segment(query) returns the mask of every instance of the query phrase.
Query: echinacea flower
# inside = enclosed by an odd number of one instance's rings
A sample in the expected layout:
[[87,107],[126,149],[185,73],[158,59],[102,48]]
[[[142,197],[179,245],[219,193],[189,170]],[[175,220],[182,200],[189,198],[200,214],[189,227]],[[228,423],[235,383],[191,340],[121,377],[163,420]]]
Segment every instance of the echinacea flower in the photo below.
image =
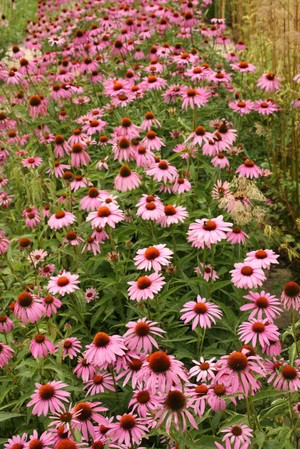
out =
[[156,271],[148,276],[143,276],[139,277],[137,281],[133,281],[127,282],[130,286],[128,290],[128,294],[130,299],[139,302],[142,300],[153,299],[155,294],[159,292],[162,288],[165,283],[165,278]]
[[234,226],[230,232],[228,232],[226,239],[229,242],[233,245],[236,244],[244,244],[248,236],[241,228]]
[[92,364],[100,369],[106,369],[109,364],[115,364],[117,357],[120,357],[124,355],[127,348],[124,344],[122,337],[116,335],[110,336],[104,332],[98,332],[95,336],[92,343],[86,346],[86,350],[84,355],[88,363],[92,363]]
[[147,353],[150,353],[152,350],[152,346],[158,349],[158,345],[152,334],[163,338],[162,334],[166,332],[155,325],[159,324],[156,322],[152,322],[145,317],[136,321],[138,322],[131,321],[126,324],[128,330],[123,336],[125,344],[129,349],[140,353],[142,349]]
[[172,166],[167,160],[160,160],[159,162],[155,162],[145,173],[149,176],[153,176],[153,179],[157,181],[162,181],[162,179],[165,184],[169,181],[173,181],[178,175],[178,173],[176,167]]
[[51,229],[60,229],[64,227],[68,226],[74,223],[76,219],[75,215],[73,213],[64,211],[59,211],[54,214],[49,218],[48,225],[49,225]]
[[29,347],[32,354],[35,359],[40,358],[46,357],[49,354],[51,354],[55,352],[55,347],[53,343],[47,338],[42,334],[37,334],[34,338],[30,343]]
[[216,367],[215,357],[211,358],[210,360],[206,360],[202,357],[200,357],[199,362],[195,360],[193,360],[194,365],[189,371],[189,375],[192,377],[196,376],[196,381],[198,382],[200,381],[205,382],[214,379],[215,375]]
[[77,355],[81,350],[81,342],[75,337],[70,337],[61,341],[61,345],[63,349],[62,353],[62,357],[64,360],[67,356],[71,359],[72,359],[77,356]]
[[187,381],[187,376],[183,368],[184,368],[183,363],[177,360],[172,355],[168,355],[162,351],[156,351],[148,356],[144,362],[137,376],[138,381],[143,382],[147,389],[149,389],[154,392],[167,392],[174,386],[180,387],[182,381]]
[[7,316],[5,315],[0,315],[0,333],[7,333],[11,331],[13,329],[14,325],[13,321]]
[[279,367],[279,372],[275,371],[268,380],[268,384],[273,381],[273,388],[280,390],[286,390],[299,391],[300,385],[300,373],[299,369],[295,366],[289,365]]
[[281,295],[281,299],[283,306],[289,310],[290,309],[298,310],[300,307],[300,287],[298,283],[296,282],[288,282],[285,286],[283,291]]
[[0,343],[0,368],[4,367],[3,366],[8,364],[9,358],[10,360],[13,356],[14,350],[9,346],[3,343]]
[[23,159],[21,162],[23,165],[24,166],[28,168],[35,168],[39,166],[42,162],[42,158],[38,157],[30,157],[26,159]]
[[90,212],[87,217],[85,221],[91,221],[92,228],[105,227],[106,223],[109,227],[115,228],[116,224],[124,219],[124,213],[119,208],[117,204],[110,203],[109,205],[105,205],[100,206],[96,212]]
[[197,301],[190,301],[186,302],[180,312],[185,312],[180,318],[186,324],[193,320],[192,326],[192,330],[195,330],[197,326],[199,326],[204,329],[211,327],[212,323],[216,324],[216,319],[220,319],[222,315],[221,311],[214,303],[207,302],[206,298],[201,298],[201,296],[197,295]]
[[27,324],[28,322],[33,323],[37,322],[42,316],[45,310],[40,298],[30,292],[24,291],[18,295],[17,301],[14,309],[14,313],[15,317],[21,320],[23,324]]
[[262,269],[254,263],[246,262],[238,263],[234,264],[234,269],[230,271],[232,277],[232,281],[234,285],[238,288],[243,288],[247,289],[247,288],[251,289],[260,286],[265,281],[266,277]]
[[89,435],[93,438],[95,437],[95,429],[93,424],[91,420],[95,421],[96,423],[100,423],[104,417],[98,413],[107,411],[107,408],[102,406],[100,402],[80,402],[75,405],[71,411],[74,414],[76,414],[76,422],[75,419],[72,423],[72,427],[75,431],[75,429],[79,429],[84,439],[88,441]]
[[196,430],[198,426],[192,414],[188,409],[187,400],[187,396],[181,391],[177,389],[173,388],[166,395],[164,399],[163,407],[157,412],[154,418],[157,422],[157,426],[160,426],[165,420],[165,427],[167,432],[169,433],[172,422],[176,430],[184,432],[187,430],[187,421]]
[[33,406],[32,414],[39,416],[43,414],[45,417],[49,411],[53,413],[56,412],[60,412],[63,406],[63,402],[66,402],[71,393],[63,390],[61,390],[69,385],[59,381],[52,381],[46,384],[35,383],[36,389],[31,397],[31,401],[27,404],[27,408]]
[[137,251],[137,255],[133,259],[136,266],[139,270],[143,269],[147,271],[152,269],[157,272],[162,270],[162,266],[166,266],[170,264],[170,260],[174,252],[167,248],[165,244],[158,244],[160,245],[155,245],[144,248]]
[[157,220],[157,222],[160,226],[164,227],[168,227],[173,224],[176,224],[180,222],[183,223],[188,216],[188,213],[186,208],[182,206],[178,206],[175,204],[168,204],[164,206],[163,213]]
[[130,191],[136,189],[141,183],[141,178],[139,174],[132,171],[127,165],[123,165],[120,170],[114,181],[114,188],[120,192],[124,192],[128,190]]
[[137,412],[140,417],[146,418],[148,414],[156,411],[160,406],[162,402],[162,398],[160,395],[156,394],[149,390],[140,388],[140,389],[133,391],[134,394],[130,401],[128,405],[129,408],[132,407],[132,412]]
[[22,436],[20,435],[14,435],[6,441],[8,442],[4,444],[4,449],[24,449],[27,439],[27,435],[25,432]]
[[73,293],[74,291],[79,289],[78,285],[77,285],[80,281],[78,280],[79,276],[77,274],[73,274],[73,275],[65,270],[63,270],[60,274],[60,275],[50,277],[50,279],[47,286],[48,291],[54,295],[58,293],[63,296],[67,294]]
[[119,445],[123,443],[128,447],[133,443],[139,445],[142,439],[149,431],[147,426],[145,425],[148,421],[143,418],[138,418],[136,415],[128,413],[130,414],[118,415],[117,416],[118,423],[112,423],[107,433],[107,437],[111,439],[111,441]]
[[253,436],[253,431],[247,425],[243,424],[237,424],[232,426],[231,426],[221,430],[221,432],[225,434],[222,440],[225,444],[226,449],[231,449],[233,444],[234,449],[247,449],[251,443],[251,439]]
[[257,82],[257,86],[264,91],[272,93],[280,89],[281,85],[280,81],[279,80],[274,73],[270,72],[264,74],[259,78]]
[[201,248],[203,249],[206,245],[209,249],[213,243],[214,244],[226,238],[226,232],[231,231],[232,223],[226,222],[223,221],[223,216],[221,215],[216,218],[209,219],[205,218],[201,219],[202,220],[197,219],[194,224],[193,222],[189,227],[187,240],[191,243],[193,247]]
[[52,449],[53,437],[50,432],[44,431],[39,437],[36,430],[33,430],[33,434],[29,437],[29,441],[26,442],[24,449],[30,449],[34,448],[45,449]]
[[78,363],[73,372],[77,377],[82,379],[85,383],[86,382],[95,375],[96,372],[95,367],[84,358],[78,358]]
[[238,167],[235,173],[239,175],[239,177],[244,177],[252,179],[253,178],[258,178],[262,175],[262,171],[252,160],[248,159],[245,162]]
[[256,292],[250,291],[248,295],[244,296],[244,298],[250,300],[251,302],[243,305],[240,308],[241,311],[251,311],[248,319],[250,320],[256,317],[258,320],[262,320],[265,317],[272,323],[276,317],[281,314],[282,310],[279,306],[280,306],[280,302],[275,296],[265,292],[266,291]]
[[258,341],[261,346],[268,346],[271,341],[275,341],[279,339],[280,334],[277,326],[271,323],[266,319],[259,321],[253,318],[248,322],[244,322],[240,325],[238,329],[238,333],[239,337],[244,344],[250,343],[255,347]]
[[260,250],[248,252],[246,255],[245,262],[255,263],[258,267],[266,269],[270,269],[271,265],[272,264],[276,264],[280,263],[277,260],[279,256],[279,255],[275,254],[273,250],[267,250],[269,249],[264,250],[260,249]]
[[95,395],[105,392],[105,390],[114,391],[115,391],[114,383],[114,379],[110,373],[101,372],[97,372],[86,384],[82,389],[87,390],[86,396]]

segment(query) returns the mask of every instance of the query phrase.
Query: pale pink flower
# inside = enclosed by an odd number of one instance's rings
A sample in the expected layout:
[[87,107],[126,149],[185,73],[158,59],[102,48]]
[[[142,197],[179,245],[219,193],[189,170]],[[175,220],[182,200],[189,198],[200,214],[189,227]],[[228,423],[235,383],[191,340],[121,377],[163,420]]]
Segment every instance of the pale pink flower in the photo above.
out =
[[227,157],[226,157],[224,153],[218,153],[211,161],[212,165],[217,168],[223,169],[230,166],[230,163]]
[[242,72],[240,73],[254,72],[256,71],[256,67],[253,65],[245,61],[240,61],[242,62],[230,64],[233,69]]
[[213,135],[211,132],[207,132],[203,126],[198,126],[195,131],[190,134],[186,140],[187,141],[191,140],[192,138],[192,145],[197,145],[201,146],[203,143],[207,143],[209,140],[213,139]]
[[141,142],[141,144],[145,146],[148,150],[153,150],[160,151],[161,147],[165,145],[162,140],[162,139],[158,137],[155,131],[151,130],[149,131],[148,131],[146,135]]
[[118,175],[115,177],[114,184],[114,188],[122,192],[133,190],[137,188],[141,183],[141,178],[139,174],[132,171],[131,170],[127,165],[123,165],[120,170]]
[[253,431],[247,425],[243,424],[237,424],[232,426],[231,426],[221,430],[221,432],[225,434],[222,440],[225,444],[225,449],[231,449],[233,446],[233,449],[246,449],[250,446],[251,442],[251,438],[253,437]]
[[135,351],[139,354],[143,349],[146,353],[150,353],[152,350],[152,346],[158,349],[158,344],[152,335],[158,336],[162,338],[165,331],[156,326],[159,323],[153,322],[144,317],[136,322],[132,321],[129,322],[125,325],[128,329],[126,333],[123,336],[125,344],[130,350]]
[[167,248],[165,244],[161,244],[157,245],[154,245],[147,248],[144,248],[137,251],[137,255],[134,258],[134,263],[139,270],[143,269],[147,271],[152,269],[157,272],[162,270],[162,266],[167,266],[171,263],[170,259],[171,259],[174,252]]
[[88,211],[98,209],[100,205],[100,201],[99,198],[100,193],[98,189],[94,187],[90,187],[86,196],[80,200],[80,207],[82,210],[86,210]]
[[216,319],[220,319],[222,315],[221,311],[214,303],[207,302],[206,298],[201,298],[201,296],[197,295],[197,301],[190,301],[184,304],[184,305],[180,312],[184,312],[180,319],[184,321],[184,324],[186,324],[193,320],[192,326],[192,330],[195,330],[197,326],[199,326],[204,329],[211,327],[212,323],[216,324]]
[[279,108],[278,108],[277,104],[270,100],[258,100],[253,103],[253,110],[263,115],[270,115],[278,111]]
[[214,281],[217,279],[219,279],[219,277],[217,273],[213,268],[211,265],[205,265],[202,263],[200,263],[199,266],[195,267],[194,272],[203,277],[206,282]]
[[45,277],[49,277],[54,270],[55,269],[55,265],[53,264],[48,264],[44,266],[39,268],[39,272],[41,276]]
[[189,227],[187,240],[191,243],[193,247],[201,248],[203,249],[205,245],[210,248],[212,244],[217,243],[227,237],[226,232],[231,231],[232,223],[223,221],[223,216],[221,215],[216,218],[209,219],[205,218],[201,219],[202,220],[197,219],[194,224],[193,222]]
[[200,357],[199,362],[195,360],[193,360],[194,365],[189,371],[189,376],[192,377],[196,376],[196,381],[199,382],[199,381],[204,382],[211,380],[215,378],[215,373],[217,370],[217,363],[213,361],[215,361],[215,357],[211,358],[210,360],[206,360],[202,357]]
[[108,205],[100,206],[96,212],[90,212],[85,221],[91,221],[92,229],[99,227],[105,227],[106,223],[109,227],[115,228],[116,224],[124,219],[124,213],[119,208],[116,204],[111,203]]
[[254,318],[261,320],[265,317],[271,322],[273,322],[277,316],[281,314],[283,310],[279,306],[280,306],[280,302],[275,296],[265,292],[266,291],[256,292],[250,291],[248,295],[244,296],[244,298],[250,300],[251,302],[240,307],[240,311],[248,311],[252,310],[251,314],[250,314],[248,319],[250,320]]
[[73,275],[65,270],[63,270],[59,275],[51,277],[48,283],[47,288],[49,292],[55,295],[57,293],[61,294],[63,297],[66,293],[67,294],[73,293],[74,291],[79,289],[78,285],[77,285],[80,281],[78,280],[79,276],[77,274],[73,274]]
[[242,116],[249,113],[253,110],[253,105],[252,101],[248,100],[242,101],[244,100],[237,100],[229,103],[229,107],[240,114]]
[[162,398],[161,396],[150,391],[146,389],[139,388],[138,390],[133,391],[134,394],[130,401],[128,405],[129,408],[132,407],[132,412],[137,412],[140,417],[144,418],[153,413],[160,408],[162,402]]
[[165,283],[165,278],[161,275],[156,272],[147,276],[143,276],[139,277],[137,281],[133,281],[127,282],[130,286],[128,290],[128,294],[130,299],[139,302],[142,300],[153,299],[155,294],[157,294],[162,288]]
[[232,279],[233,284],[238,288],[243,288],[247,289],[247,288],[251,289],[260,286],[267,279],[262,269],[253,262],[252,263],[248,262],[244,262],[242,263],[238,263],[234,264],[234,269],[230,271]]
[[70,212],[64,211],[59,211],[54,214],[49,218],[48,225],[49,225],[51,229],[61,229],[61,228],[69,226],[75,222],[76,218],[74,214]]
[[30,168],[28,167],[34,168],[38,167],[42,162],[42,158],[38,157],[30,157],[26,159],[23,159],[21,162],[24,166]]
[[290,365],[280,366],[279,372],[274,372],[268,380],[268,384],[273,381],[273,388],[280,390],[286,390],[299,391],[300,387],[300,373],[299,369],[295,366]]
[[99,295],[96,290],[95,288],[88,288],[90,289],[86,289],[85,294],[85,299],[87,303],[91,303],[89,302],[93,301],[99,297]]
[[136,206],[138,207],[137,214],[137,216],[139,216],[144,220],[152,220],[156,221],[157,220],[164,215],[164,207],[162,203],[159,198],[159,197],[151,195],[143,195],[142,199],[138,202]]
[[76,414],[76,422],[75,419],[72,423],[73,429],[79,429],[84,439],[88,441],[89,439],[89,434],[93,439],[95,436],[95,428],[91,421],[92,420],[99,424],[99,423],[103,422],[104,417],[98,413],[101,412],[107,411],[106,407],[101,406],[101,402],[79,402],[71,410],[72,414]]
[[73,372],[78,378],[82,378],[83,381],[86,382],[92,378],[95,375],[96,371],[95,367],[84,358],[78,358],[78,363]]
[[237,244],[244,244],[248,236],[241,228],[237,227],[233,227],[231,231],[227,234],[227,236],[226,240],[230,242],[232,245]]
[[27,434],[25,432],[22,436],[18,435],[14,435],[6,441],[8,442],[4,444],[4,449],[24,449],[25,447],[26,442],[27,438]]
[[276,264],[280,263],[277,260],[279,256],[279,255],[275,254],[273,250],[269,250],[267,249],[265,250],[260,250],[248,252],[246,255],[245,262],[255,263],[255,265],[261,268],[267,269],[271,269],[271,264]]
[[36,267],[38,263],[43,262],[45,258],[48,254],[47,251],[41,250],[41,249],[39,250],[35,250],[31,252],[30,253],[27,259],[28,260]]
[[180,177],[175,180],[175,181],[172,188],[172,192],[175,193],[182,194],[191,190],[191,184],[188,180],[181,177]]
[[75,337],[70,337],[61,341],[61,345],[63,349],[62,353],[62,357],[64,360],[67,356],[71,359],[72,359],[77,356],[78,352],[79,354],[81,350],[81,342]]
[[172,205],[173,204],[166,204],[168,205],[164,206],[163,213],[157,220],[157,222],[160,226],[164,227],[168,227],[173,224],[176,224],[180,222],[183,223],[188,216],[188,213],[186,208],[182,206],[177,206],[176,204]]
[[36,389],[31,397],[31,401],[27,404],[27,408],[33,406],[32,414],[38,416],[42,415],[46,416],[50,410],[51,413],[60,412],[63,406],[63,402],[66,402],[71,393],[65,391],[61,389],[69,385],[59,381],[52,381],[46,384],[35,383]]
[[13,321],[7,316],[5,315],[0,315],[0,332],[3,333],[7,333],[11,331],[13,329],[14,325]]
[[38,446],[39,449],[51,449],[52,447],[53,441],[53,437],[50,432],[44,431],[39,437],[36,430],[34,430],[32,435],[30,436],[30,440],[26,443],[24,449],[30,449],[35,448]]
[[209,91],[205,88],[196,88],[196,89],[185,87],[184,92],[182,95],[183,102],[182,105],[182,109],[183,109],[187,110],[190,106],[193,110],[196,106],[199,108],[207,103],[211,95]]

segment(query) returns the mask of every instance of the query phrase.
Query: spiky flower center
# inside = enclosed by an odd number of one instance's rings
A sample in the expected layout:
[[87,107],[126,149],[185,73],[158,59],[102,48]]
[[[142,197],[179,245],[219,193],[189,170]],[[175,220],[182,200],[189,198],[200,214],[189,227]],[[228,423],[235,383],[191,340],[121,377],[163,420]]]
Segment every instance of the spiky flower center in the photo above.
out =
[[64,287],[68,285],[70,282],[70,280],[65,276],[61,276],[57,281],[57,285],[60,287]]
[[152,283],[152,281],[146,276],[141,276],[143,277],[139,277],[137,281],[137,285],[138,289],[143,290],[149,288]]
[[245,276],[250,276],[253,274],[253,270],[254,271],[252,267],[248,266],[244,266],[241,270],[241,274]]
[[212,231],[216,229],[217,227],[217,225],[215,221],[211,220],[206,220],[208,221],[205,221],[203,225],[203,229],[207,231]]
[[238,372],[242,371],[246,369],[248,365],[248,360],[246,355],[240,352],[236,351],[234,352],[228,356],[227,363],[229,368],[234,371]]
[[95,336],[93,340],[93,344],[94,343],[96,347],[100,348],[105,347],[109,344],[110,340],[110,339],[109,335],[103,332],[98,332]]
[[148,360],[150,369],[156,373],[164,373],[170,369],[171,363],[169,356],[166,353],[161,351],[157,351],[148,356]]
[[194,307],[193,309],[195,313],[199,315],[204,314],[206,313],[208,309],[206,304],[202,302],[197,302]]
[[89,420],[91,418],[93,411],[91,407],[88,403],[84,402],[79,402],[74,408],[74,412],[79,412],[77,416],[76,415],[76,420],[78,420],[82,422]]
[[134,330],[135,330],[136,335],[140,336],[141,337],[145,336],[149,334],[151,329],[149,324],[145,322],[141,322],[137,323]]
[[178,412],[182,410],[186,405],[186,398],[182,392],[178,390],[170,390],[165,399],[165,406],[170,410],[173,412]]
[[31,294],[32,293],[27,292],[23,292],[18,295],[18,303],[20,307],[30,307],[33,302],[33,298]]
[[46,384],[44,385],[42,385],[39,390],[39,397],[43,400],[49,400],[55,396],[55,389],[52,385]]

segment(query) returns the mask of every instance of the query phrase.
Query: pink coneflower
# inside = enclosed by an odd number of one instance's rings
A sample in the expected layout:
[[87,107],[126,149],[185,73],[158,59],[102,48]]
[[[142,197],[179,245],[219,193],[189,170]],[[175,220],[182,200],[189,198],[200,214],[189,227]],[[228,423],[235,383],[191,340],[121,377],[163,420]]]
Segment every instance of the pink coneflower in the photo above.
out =
[[283,291],[281,295],[281,301],[284,307],[288,309],[292,309],[297,310],[300,308],[300,287],[298,283],[294,282],[288,282],[285,286]]
[[165,283],[165,278],[156,272],[147,276],[143,276],[139,277],[137,281],[133,281],[127,282],[130,286],[128,290],[128,294],[130,299],[139,302],[142,300],[153,299],[155,294],[157,294],[162,288]]
[[32,396],[31,395],[32,400],[27,404],[27,407],[33,406],[32,414],[40,416],[42,415],[46,416],[50,410],[51,413],[60,412],[63,407],[63,402],[66,402],[71,393],[65,391],[61,389],[69,385],[59,381],[52,381],[44,385],[37,383],[34,385],[37,387]]
[[103,332],[98,332],[95,336],[92,343],[86,346],[86,350],[84,355],[88,363],[92,363],[92,364],[100,369],[106,369],[109,364],[115,364],[117,357],[120,357],[124,355],[127,348],[124,344],[122,337],[118,335],[109,336],[109,335]]
[[123,387],[128,383],[131,378],[131,382],[132,388],[136,388],[136,386],[140,384],[138,377],[140,371],[146,358],[146,354],[142,353],[138,355],[137,353],[127,351],[123,357],[119,357],[116,364],[116,371],[118,372],[122,370],[118,375],[116,379],[119,380],[124,378]]
[[244,262],[242,263],[238,263],[234,264],[235,269],[230,271],[232,277],[232,281],[234,285],[238,288],[247,288],[251,289],[260,286],[267,279],[262,269],[253,262]]
[[253,105],[252,101],[248,100],[242,101],[244,100],[237,100],[233,102],[231,102],[229,103],[229,107],[240,114],[242,116],[249,113],[253,110]]
[[38,263],[43,262],[45,258],[48,254],[47,251],[41,250],[41,249],[39,250],[35,250],[31,252],[30,253],[27,259],[29,261],[36,267]]
[[67,356],[71,359],[72,359],[77,356],[78,352],[79,354],[81,350],[81,342],[75,337],[70,337],[61,341],[61,345],[63,349],[62,353],[62,357],[64,360]]
[[52,215],[49,220],[48,223],[51,229],[60,229],[63,227],[69,226],[75,222],[76,218],[74,214],[70,212],[64,211],[59,211]]
[[165,146],[161,138],[158,137],[155,131],[151,130],[149,130],[146,135],[141,142],[141,144],[145,146],[148,150],[153,150],[160,151],[162,146]]
[[94,376],[96,372],[95,368],[91,363],[87,362],[86,358],[78,358],[78,363],[73,372],[77,377],[82,379],[85,383],[89,380]]
[[146,90],[161,90],[166,84],[166,80],[163,78],[159,77],[155,75],[151,75],[149,76],[144,78],[141,84],[142,88]]
[[252,310],[251,314],[250,314],[248,319],[250,320],[256,317],[258,320],[262,320],[264,316],[272,323],[276,317],[281,314],[282,310],[279,306],[280,306],[280,302],[275,296],[265,292],[265,291],[258,292],[254,292],[250,291],[248,295],[244,296],[244,298],[250,300],[251,302],[240,307],[240,310],[243,311]]
[[134,263],[139,270],[143,269],[147,271],[152,269],[157,272],[162,270],[162,266],[167,266],[171,263],[170,259],[171,259],[174,252],[167,248],[165,244],[161,244],[157,245],[154,245],[147,248],[144,248],[137,251],[137,255],[134,258]]
[[44,277],[49,277],[51,275],[55,268],[55,265],[53,264],[48,264],[43,267],[40,267],[39,270],[40,275]]
[[93,395],[95,395],[106,392],[104,390],[115,391],[114,382],[112,375],[108,373],[96,373],[91,380],[90,379],[82,389],[87,390],[86,396]]
[[117,415],[118,423],[112,423],[107,433],[107,437],[111,439],[111,441],[119,445],[123,443],[128,447],[133,443],[139,445],[142,439],[149,431],[147,426],[145,424],[149,422],[144,418],[139,418],[135,415],[131,414],[124,414],[123,416]]
[[279,80],[274,73],[270,72],[269,72],[265,74],[264,74],[259,78],[257,82],[257,86],[264,91],[272,93],[280,89],[281,85]]
[[145,418],[150,414],[156,411],[160,406],[162,402],[162,397],[146,389],[141,389],[133,391],[134,394],[127,407],[132,407],[132,412],[136,411],[140,417]]
[[239,326],[238,330],[238,334],[241,341],[245,344],[251,343],[254,348],[258,341],[261,346],[269,346],[270,341],[275,341],[279,339],[280,334],[277,326],[271,323],[266,319],[259,321],[255,319],[249,319],[249,322],[244,322]]
[[95,429],[91,421],[92,420],[98,423],[102,422],[103,416],[98,413],[100,412],[107,411],[106,407],[101,406],[101,402],[80,402],[75,405],[71,411],[74,415],[76,412],[76,422],[73,421],[72,424],[73,429],[79,429],[84,439],[88,441],[90,434],[93,439],[95,436]]
[[86,210],[88,211],[97,209],[100,205],[99,195],[100,193],[98,189],[94,187],[90,187],[87,196],[86,196],[80,200],[80,207],[82,210]]
[[145,131],[150,131],[153,125],[155,125],[159,127],[161,127],[161,125],[159,121],[157,120],[152,112],[147,112],[144,117],[144,119],[141,125],[141,129]]
[[207,143],[210,139],[213,139],[213,134],[209,132],[207,132],[203,126],[198,126],[195,131],[190,134],[186,140],[187,141],[193,139],[192,141],[192,145],[197,145],[201,146],[203,143]]
[[262,176],[262,171],[252,160],[248,159],[245,162],[238,167],[235,173],[239,175],[239,177],[244,177],[252,179],[253,178],[258,178]]
[[7,316],[5,315],[0,315],[0,333],[7,333],[11,331],[13,329],[14,325],[13,321]]
[[3,343],[0,343],[0,368],[4,367],[3,366],[8,364],[10,358],[11,359],[13,356],[14,350],[9,346]]
[[205,218],[201,219],[202,220],[197,219],[194,224],[193,222],[189,227],[187,240],[191,243],[193,247],[201,248],[203,249],[205,245],[210,248],[212,244],[214,244],[226,238],[226,232],[232,231],[231,230],[232,223],[223,221],[223,216],[221,215],[216,218],[209,219]]
[[233,227],[231,231],[227,234],[226,240],[230,242],[232,245],[237,244],[244,244],[248,236],[241,228],[237,227]]
[[18,435],[15,435],[8,439],[7,443],[4,444],[4,449],[24,449],[27,439],[27,435],[25,432],[22,436]]
[[263,115],[270,115],[278,111],[279,108],[278,108],[277,104],[270,100],[258,100],[253,103],[253,110]]
[[278,259],[279,255],[276,255],[273,250],[269,250],[268,249],[264,250],[260,250],[249,252],[246,255],[245,262],[248,262],[253,263],[257,266],[261,268],[268,269],[270,269],[272,263],[273,264],[278,264],[277,257]]
[[73,274],[73,275],[65,270],[64,270],[59,274],[61,275],[53,276],[51,277],[47,286],[48,291],[53,294],[59,293],[59,294],[63,296],[66,294],[72,293],[79,288],[77,285],[80,281],[78,280],[79,276],[77,274]]
[[137,188],[141,183],[141,178],[139,174],[131,171],[130,167],[126,166],[128,165],[123,165],[120,170],[114,181],[114,188],[122,192],[133,190]]
[[251,442],[251,438],[253,437],[252,430],[247,425],[243,424],[238,424],[231,426],[220,431],[225,434],[222,440],[225,444],[225,449],[231,449],[233,444],[234,449],[247,449]]
[[225,197],[226,198],[231,193],[230,190],[230,185],[227,181],[223,182],[221,180],[217,180],[216,184],[213,186],[212,193],[212,197],[217,200],[221,199]]
[[164,213],[164,207],[162,203],[159,198],[159,197],[151,195],[143,195],[143,199],[139,201],[136,206],[138,207],[137,214],[137,216],[139,216],[144,220],[153,220],[155,221],[159,219]]
[[188,180],[181,177],[180,177],[175,180],[175,181],[172,188],[172,192],[175,193],[182,194],[191,190],[191,184]]
[[9,247],[9,243],[10,243],[8,238],[6,237],[4,232],[2,231],[0,231],[0,254],[4,254],[8,249]]
[[138,381],[143,382],[147,388],[154,392],[161,392],[163,393],[169,391],[174,386],[181,387],[181,381],[187,381],[187,377],[185,372],[183,363],[177,360],[172,355],[168,355],[162,351],[156,351],[148,356],[142,367],[138,373]]
[[55,347],[53,343],[42,334],[37,334],[31,342],[29,347],[32,354],[35,359],[40,358],[46,357],[49,354],[53,354],[55,351]]
[[200,357],[199,362],[195,360],[193,360],[194,365],[189,371],[189,376],[193,377],[195,376],[196,377],[196,381],[199,382],[199,381],[203,382],[211,380],[215,378],[215,373],[217,370],[217,365],[215,361],[214,363],[215,357],[211,358],[210,360],[206,360],[202,357]]
[[268,384],[273,381],[273,388],[280,390],[288,390],[299,391],[300,385],[300,372],[297,368],[290,365],[284,365],[286,366],[281,366],[278,373],[275,371],[268,380]]
[[107,205],[100,206],[96,212],[92,212],[87,216],[86,221],[91,221],[92,229],[99,227],[105,227],[106,224],[114,229],[116,224],[124,219],[124,214],[119,208],[116,204],[111,203]]
[[39,298],[31,293],[26,291],[24,291],[18,295],[17,301],[14,308],[14,313],[15,317],[21,320],[23,324],[27,324],[28,322],[33,323],[37,322],[41,318],[45,311],[44,307]]
[[187,407],[187,396],[183,392],[179,390],[174,388],[169,391],[165,397],[163,407],[156,414],[154,418],[157,422],[157,426],[160,426],[165,420],[166,431],[169,433],[172,422],[176,430],[184,432],[187,430],[187,421],[194,429],[198,428],[197,424],[193,416]]
[[[293,408],[299,418],[300,416],[300,402],[297,402],[293,407]],[[4,448],[7,449],[9,448]]]
[[217,168],[223,169],[230,166],[230,163],[228,159],[225,155],[224,153],[218,153],[211,161],[212,165]]
[[30,157],[26,159],[24,159],[20,162],[26,167],[30,168],[35,168],[39,166],[42,162],[42,158],[38,157]]
[[205,265],[202,263],[200,263],[199,266],[195,267],[194,272],[203,277],[206,282],[214,281],[217,279],[219,279],[219,277],[217,273],[213,268],[211,265]]
[[85,291],[85,300],[88,304],[89,303],[93,301],[99,297],[99,294],[98,294],[96,289],[94,288],[90,288]]
[[211,327],[212,323],[216,324],[216,319],[214,318],[221,319],[222,313],[218,307],[212,303],[207,302],[206,298],[201,298],[200,295],[197,295],[197,301],[190,301],[184,304],[183,308],[179,311],[184,313],[180,318],[186,324],[193,320],[192,327],[193,331],[198,325],[204,329]]
[[169,181],[173,181],[178,175],[177,168],[169,164],[170,163],[166,160],[160,160],[159,162],[155,162],[145,173],[149,176],[153,176],[154,181],[162,181],[162,179],[165,184]]
[[209,91],[205,88],[196,88],[196,89],[185,87],[184,93],[182,95],[183,102],[182,105],[182,109],[183,109],[187,110],[190,106],[193,110],[196,106],[199,108],[207,103],[211,95]]
[[135,351],[139,353],[143,350],[147,353],[152,352],[152,346],[158,349],[158,344],[152,335],[158,336],[162,338],[165,331],[156,326],[159,323],[155,322],[152,322],[145,317],[136,321],[138,322],[131,321],[126,324],[128,330],[123,336],[125,344],[130,350]]
[[234,392],[244,392],[247,397],[251,388],[252,392],[256,391],[259,387],[259,383],[253,375],[258,374],[265,377],[265,371],[260,359],[259,356],[254,355],[246,356],[248,350],[244,349],[241,351],[235,351],[228,355],[222,356],[218,363],[219,370],[215,378],[217,382],[221,379],[225,379],[227,383],[230,383]]
[[167,204],[165,207],[164,205],[163,214],[158,218],[157,223],[159,224],[163,227],[168,227],[173,224],[176,224],[180,222],[183,223],[187,217],[188,213],[185,207],[181,206],[177,206],[176,204],[172,205],[173,204]]
[[[67,244],[69,244],[73,246],[76,246],[83,242],[84,240],[80,237],[78,235],[75,231],[68,231],[66,234],[65,238],[62,241],[62,245]],[[98,206],[100,202],[98,200]]]
[[256,71],[256,67],[253,65],[245,61],[240,61],[242,62],[236,63],[231,64],[231,67],[235,70],[242,72],[240,73],[254,72]]
[[43,432],[39,437],[37,432],[35,429],[28,442],[26,442],[25,447],[24,449],[51,449],[52,447],[53,441],[53,437],[50,432]]
[[90,157],[86,151],[85,150],[85,145],[84,145],[80,143],[74,143],[71,148],[71,165],[74,167],[87,166],[90,161]]

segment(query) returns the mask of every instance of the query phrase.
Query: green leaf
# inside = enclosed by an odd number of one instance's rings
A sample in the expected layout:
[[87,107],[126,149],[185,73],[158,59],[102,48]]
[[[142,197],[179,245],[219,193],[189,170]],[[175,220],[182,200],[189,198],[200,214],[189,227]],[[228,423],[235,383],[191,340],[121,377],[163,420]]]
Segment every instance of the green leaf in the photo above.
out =
[[24,416],[24,414],[14,413],[4,412],[0,412],[0,422],[2,422],[18,417]]

